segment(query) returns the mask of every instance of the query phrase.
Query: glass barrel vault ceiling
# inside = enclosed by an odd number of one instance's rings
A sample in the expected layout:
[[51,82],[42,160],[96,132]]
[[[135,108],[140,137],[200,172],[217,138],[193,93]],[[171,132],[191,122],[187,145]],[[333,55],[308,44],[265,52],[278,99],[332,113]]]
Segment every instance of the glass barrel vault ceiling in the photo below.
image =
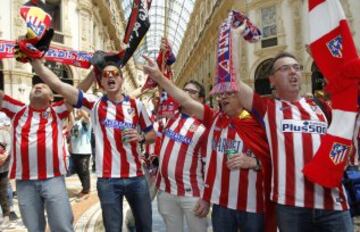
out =
[[[174,54],[177,55],[183,39],[193,8],[195,0],[152,0],[151,7],[149,11],[149,16],[151,24],[150,28],[142,42],[137,49],[134,55],[135,61],[140,63],[144,62],[140,55],[144,54],[153,58],[156,58],[160,47],[160,41],[163,36],[165,36],[165,24],[167,37],[172,47]],[[124,10],[125,19],[128,20],[131,10],[133,0],[119,0]],[[165,23],[165,14],[167,16],[167,20]]]

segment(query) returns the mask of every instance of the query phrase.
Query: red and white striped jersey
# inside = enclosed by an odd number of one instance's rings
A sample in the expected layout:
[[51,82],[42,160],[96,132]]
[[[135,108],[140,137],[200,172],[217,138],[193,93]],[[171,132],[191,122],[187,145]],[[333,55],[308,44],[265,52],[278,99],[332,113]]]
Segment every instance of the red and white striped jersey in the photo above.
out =
[[322,135],[326,133],[328,124],[325,115],[317,104],[311,99],[302,98],[298,101],[294,102],[290,102],[282,100],[261,98],[258,94],[254,94],[253,105],[253,111],[265,126],[272,160],[272,181],[271,200],[279,204],[301,207],[334,210],[344,210],[348,209],[346,196],[343,188],[328,189],[306,180],[302,172],[304,165],[310,161],[313,157],[320,145]]
[[169,119],[163,133],[163,137],[161,145],[159,161],[159,166],[156,184],[159,189],[178,196],[190,196],[197,197],[201,196],[204,184],[203,181],[203,164],[202,162],[203,156],[200,151],[202,142],[203,142],[206,129],[197,119],[184,114],[179,113],[173,118]]
[[143,176],[141,161],[140,143],[136,142],[122,142],[122,131],[131,128],[135,129],[139,131],[148,132],[153,129],[152,123],[145,107],[140,100],[131,98],[126,95],[120,103],[114,103],[105,96],[99,99],[89,95],[84,94],[80,91],[77,107],[84,107],[90,114],[92,124],[95,136],[96,145],[95,149],[97,177],[102,178],[126,178],[138,176]]
[[69,113],[67,108],[63,101],[57,102],[53,104],[49,107],[43,110],[36,110],[14,99],[9,96],[5,95],[3,99],[2,110],[12,121],[12,143],[10,167],[9,174],[10,178],[20,180],[41,180],[66,174],[66,164],[65,159],[66,155],[65,138],[62,132],[63,126],[62,119],[66,118]]
[[[236,210],[256,213],[260,213],[264,212],[264,198],[262,172],[257,172],[251,169],[234,169],[230,170],[226,165],[227,157],[227,151],[231,150],[236,154],[244,153],[249,155],[253,155],[237,132],[235,127],[230,121],[229,117],[222,112],[216,113],[212,111],[209,107],[205,106],[204,121],[204,125],[209,129],[206,151],[205,185],[203,199],[212,203]],[[254,132],[253,139],[257,139],[257,135]],[[241,125],[236,125],[240,127]]]
[[350,158],[350,164],[353,165],[359,165],[359,155],[360,135],[360,113],[358,113],[357,116],[355,124],[353,139],[353,147]]
[[145,145],[145,152],[147,155],[154,156],[159,156],[160,148],[161,146],[162,134],[165,122],[164,119],[165,118],[157,120],[155,114],[152,114],[150,118],[153,122],[153,128],[156,133],[156,138],[154,143],[146,144]]

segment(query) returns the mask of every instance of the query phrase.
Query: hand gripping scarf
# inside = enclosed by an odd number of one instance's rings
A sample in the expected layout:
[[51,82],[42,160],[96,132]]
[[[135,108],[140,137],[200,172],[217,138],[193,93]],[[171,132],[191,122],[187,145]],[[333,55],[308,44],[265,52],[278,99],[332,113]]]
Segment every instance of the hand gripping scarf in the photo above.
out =
[[[0,59],[17,57],[17,60],[24,62],[28,62],[28,57],[33,58],[38,58],[43,57],[48,61],[52,61],[83,68],[89,68],[92,63],[97,66],[96,62],[103,63],[108,59],[111,60],[116,60],[120,67],[125,66],[127,62],[132,55],[150,27],[150,23],[148,15],[148,11],[151,4],[151,0],[134,0],[133,6],[126,29],[123,41],[126,45],[125,49],[115,53],[102,52],[100,57],[105,60],[100,61],[99,57],[93,60],[93,53],[89,52],[72,50],[53,47],[49,47],[53,32],[50,28],[51,22],[51,17],[42,9],[46,9],[46,5],[40,1],[32,0],[23,5],[20,10],[20,14],[26,22],[28,28],[27,38],[16,42],[3,40],[0,40]],[[17,44],[21,54],[14,54],[14,48]]]

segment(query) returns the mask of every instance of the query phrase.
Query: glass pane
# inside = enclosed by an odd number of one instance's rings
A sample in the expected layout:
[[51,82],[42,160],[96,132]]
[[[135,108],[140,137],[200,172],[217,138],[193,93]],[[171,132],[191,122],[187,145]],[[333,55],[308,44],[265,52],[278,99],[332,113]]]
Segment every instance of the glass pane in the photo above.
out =
[[[163,38],[165,31],[165,24],[167,25],[168,40],[172,46],[174,54],[177,55],[178,49],[180,48],[183,38],[195,1],[196,0],[186,0],[182,1],[178,0],[167,0],[167,6],[165,6],[165,0],[153,0],[151,6],[149,13],[150,20],[151,26],[148,32],[145,37],[146,37],[135,53],[134,57],[136,62],[142,62],[142,57],[138,54],[142,53],[146,53],[152,57],[156,57],[157,54],[160,47],[160,42],[162,36]],[[130,14],[133,0],[119,0],[122,6],[126,20],[127,20]],[[167,15],[167,23],[165,23],[165,19],[165,15]]]
[[276,20],[276,10],[275,6],[270,6],[272,7],[262,8],[261,10],[262,28],[263,34],[263,38],[264,38],[277,35]]

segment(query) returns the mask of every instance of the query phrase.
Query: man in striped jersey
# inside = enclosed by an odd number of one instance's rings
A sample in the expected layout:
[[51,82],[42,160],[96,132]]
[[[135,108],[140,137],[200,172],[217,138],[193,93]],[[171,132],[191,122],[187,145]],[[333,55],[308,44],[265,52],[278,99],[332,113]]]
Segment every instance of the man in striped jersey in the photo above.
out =
[[[304,165],[310,161],[321,144],[321,136],[326,133],[328,123],[324,113],[318,105],[311,99],[306,99],[300,95],[303,68],[292,54],[286,53],[281,53],[273,59],[269,78],[271,85],[275,88],[276,99],[263,99],[237,77],[239,90],[238,98],[244,107],[253,113],[265,128],[270,148],[272,167],[272,181],[271,200],[277,204],[276,208],[278,225],[281,231],[352,231],[353,227],[349,212],[349,208],[343,186],[331,189],[322,187],[307,180],[302,172]],[[239,43],[241,31],[237,29],[234,35],[234,54],[239,54]],[[234,65],[240,64],[238,55],[234,55]]]
[[[184,231],[183,225],[185,216],[188,229],[193,232],[203,232],[207,231],[207,221],[206,216],[210,207],[201,208],[199,200],[203,191],[204,182],[203,169],[204,169],[203,156],[201,153],[201,144],[206,141],[205,132],[205,128],[200,121],[193,117],[191,113],[182,108],[179,112],[175,113],[174,117],[169,119],[164,129],[159,158],[159,170],[156,183],[159,190],[158,195],[158,209],[163,218],[166,225],[166,231],[171,232],[180,232]],[[205,96],[205,88],[199,83],[192,80],[185,84],[183,89],[193,100],[203,103]]]
[[[121,71],[117,63],[110,61],[106,61],[102,70],[100,70],[100,83],[105,93],[103,97],[95,99],[70,85],[62,82],[56,75],[43,65],[39,59],[33,59],[31,63],[36,73],[57,92],[63,95],[67,102],[78,107],[82,107],[90,113],[91,121],[94,130],[96,143],[96,170],[98,178],[97,187],[102,209],[103,221],[106,232],[121,231],[122,227],[122,215],[123,197],[125,196],[133,211],[136,225],[136,231],[151,231],[152,220],[151,203],[148,186],[143,173],[140,157],[140,142],[153,142],[155,138],[155,133],[152,127],[152,123],[144,106],[138,99],[134,99],[123,94],[121,88],[124,81]],[[93,75],[89,75],[89,82],[94,81]]]
[[21,216],[24,224],[29,232],[34,232],[45,231],[46,223],[44,208],[46,208],[47,217],[51,231],[74,231],[72,226],[73,216],[66,189],[64,177],[66,173],[65,156],[65,141],[62,133],[63,123],[63,119],[67,118],[69,111],[63,100],[52,104],[53,94],[50,88],[45,84],[41,83],[34,85],[30,93],[30,104],[27,105],[10,97],[2,92],[0,92],[0,100],[1,110],[12,120],[12,142],[10,167],[9,174],[10,178],[16,179],[16,188],[18,196]]
[[[144,65],[144,71],[173,97],[181,104],[182,109],[184,109],[196,118],[200,119],[209,130],[206,145],[205,187],[200,200],[195,210],[199,215],[205,214],[210,201],[213,205],[212,216],[213,231],[237,232],[240,227],[240,231],[264,231],[264,205],[263,176],[257,159],[254,154],[264,157],[267,155],[267,145],[265,139],[265,135],[255,120],[250,118],[244,119],[239,117],[243,109],[235,92],[227,92],[218,96],[219,103],[221,111],[217,112],[190,97],[186,92],[178,88],[161,74],[155,62],[146,57],[144,58],[148,61],[148,65]],[[264,168],[268,166],[265,161],[261,163]],[[256,137],[256,144],[253,142]]]
[[359,148],[360,142],[360,108],[356,119],[355,125],[353,139],[353,143],[351,155],[350,160],[350,165],[359,166],[360,156],[360,152]]

